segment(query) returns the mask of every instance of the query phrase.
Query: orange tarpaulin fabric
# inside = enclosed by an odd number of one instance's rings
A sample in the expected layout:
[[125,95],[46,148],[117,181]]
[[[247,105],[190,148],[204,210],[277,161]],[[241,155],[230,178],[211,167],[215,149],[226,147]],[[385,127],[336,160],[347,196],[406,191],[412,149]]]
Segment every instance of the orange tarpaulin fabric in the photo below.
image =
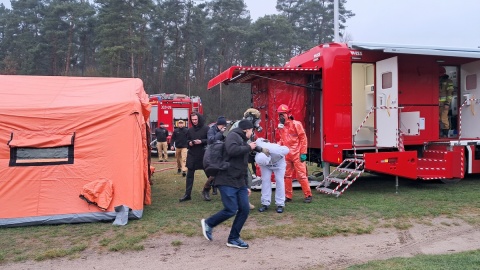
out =
[[33,131],[17,131],[14,133],[12,133],[12,138],[8,144],[11,147],[40,147],[38,148],[64,146],[73,144],[73,136],[72,132],[67,132],[67,134],[54,134],[50,132],[46,131],[37,132]]
[[86,200],[88,202],[97,205],[100,209],[105,211],[109,206],[112,200],[113,196],[113,186],[111,181],[107,179],[103,179],[101,180],[97,180],[89,183],[84,186],[81,194],[81,198]]
[[[150,190],[149,177],[150,169],[147,139],[148,119],[151,106],[141,80],[134,78],[106,78],[0,75],[0,206],[0,226],[19,226],[23,225],[84,222],[115,219],[115,206],[124,205],[129,207],[131,218],[142,218],[145,203],[150,203]],[[84,186],[97,179],[110,179],[115,190],[111,202],[105,211],[90,206],[78,197]],[[23,151],[29,148],[40,148],[48,153],[64,143],[68,148],[68,158],[72,161],[67,164],[29,163],[24,159],[20,162],[10,162],[14,157],[22,158]]]
[[262,124],[264,129],[260,132],[257,132],[258,137],[266,138],[273,142],[278,142],[280,138],[277,131],[277,127],[279,122],[277,110],[278,106],[285,103],[290,108],[295,108],[291,113],[295,120],[301,121],[305,127],[306,119],[305,120],[306,112],[307,90],[303,87],[287,84],[282,81],[288,81],[297,84],[304,85],[307,79],[303,76],[296,76],[293,74],[278,74],[274,77],[278,80],[271,80],[263,78],[254,81],[251,86],[252,92],[253,107],[258,109],[261,113]]

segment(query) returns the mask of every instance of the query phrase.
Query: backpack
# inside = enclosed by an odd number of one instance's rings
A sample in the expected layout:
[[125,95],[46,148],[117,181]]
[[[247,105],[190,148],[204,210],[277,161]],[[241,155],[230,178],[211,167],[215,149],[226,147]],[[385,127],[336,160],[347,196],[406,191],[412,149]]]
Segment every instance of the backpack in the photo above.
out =
[[217,141],[207,146],[203,159],[203,164],[205,172],[209,176],[216,176],[219,171],[227,170],[230,164],[227,160],[227,156],[225,148],[225,143],[222,141]]

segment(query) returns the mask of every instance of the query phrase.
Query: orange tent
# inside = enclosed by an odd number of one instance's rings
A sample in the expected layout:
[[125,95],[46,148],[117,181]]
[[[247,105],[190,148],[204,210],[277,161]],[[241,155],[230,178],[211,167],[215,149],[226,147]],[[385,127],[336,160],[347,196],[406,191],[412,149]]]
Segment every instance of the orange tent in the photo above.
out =
[[[128,218],[137,219],[143,217],[143,204],[150,204],[150,193],[149,174],[150,170],[147,134],[149,134],[148,119],[150,111],[149,101],[140,79],[124,78],[49,77],[33,76],[18,76],[0,75],[0,226],[21,226],[28,225],[88,222],[116,219],[117,214],[114,209],[118,206],[128,206]],[[88,191],[88,187],[96,187],[92,190]]]

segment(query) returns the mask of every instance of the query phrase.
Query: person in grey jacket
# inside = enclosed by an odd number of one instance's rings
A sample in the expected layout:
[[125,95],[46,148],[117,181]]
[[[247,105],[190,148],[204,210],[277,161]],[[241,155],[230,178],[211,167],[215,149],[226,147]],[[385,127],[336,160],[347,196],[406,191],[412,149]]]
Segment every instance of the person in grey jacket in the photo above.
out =
[[240,233],[248,217],[250,210],[248,198],[251,192],[247,180],[248,155],[256,146],[255,142],[247,143],[253,131],[253,125],[251,121],[245,119],[240,121],[238,127],[229,132],[225,140],[225,147],[228,160],[230,164],[227,170],[219,171],[215,179],[215,184],[218,188],[220,192],[223,205],[224,208],[209,218],[201,220],[202,230],[203,234],[207,240],[212,241],[213,237],[212,234],[213,228],[230,218],[235,216],[227,241],[227,246],[236,248],[245,249],[250,246],[240,238]]

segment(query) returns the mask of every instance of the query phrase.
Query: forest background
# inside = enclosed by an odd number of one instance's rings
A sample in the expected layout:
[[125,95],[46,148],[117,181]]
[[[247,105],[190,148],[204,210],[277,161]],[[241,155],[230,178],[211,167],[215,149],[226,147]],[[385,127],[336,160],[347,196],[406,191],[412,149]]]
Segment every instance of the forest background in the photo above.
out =
[[[277,14],[263,16],[253,22],[244,0],[123,0],[12,0],[10,10],[0,3],[0,74],[21,75],[108,77],[133,77],[142,79],[147,94],[166,93],[179,93],[201,97],[204,105],[204,112],[209,121],[214,121],[219,114],[231,119],[239,118],[244,110],[250,106],[250,92],[246,86],[234,86],[228,91],[207,91],[208,81],[232,65],[253,66],[282,66],[291,58],[319,44],[332,41],[334,36],[333,0],[277,0]],[[346,0],[339,0],[340,30],[344,29],[346,20],[355,14],[345,8]]]

